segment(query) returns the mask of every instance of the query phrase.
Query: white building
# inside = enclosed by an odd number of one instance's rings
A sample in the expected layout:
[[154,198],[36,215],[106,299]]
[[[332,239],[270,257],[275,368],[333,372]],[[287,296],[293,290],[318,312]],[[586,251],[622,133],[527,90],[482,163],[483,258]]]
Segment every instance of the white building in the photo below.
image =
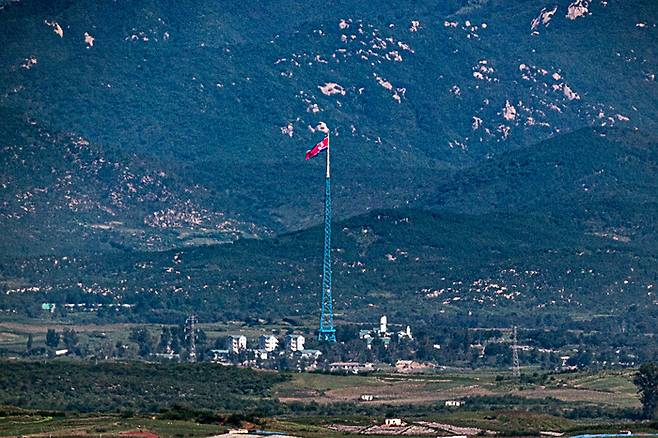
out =
[[233,353],[238,353],[246,349],[247,345],[247,338],[243,335],[231,335],[227,337],[226,344],[226,349]]
[[375,370],[372,363],[346,362],[334,362],[329,364],[329,372],[346,372],[356,374],[360,372],[370,372]]
[[286,336],[285,341],[285,348],[287,351],[294,352],[304,350],[305,339],[303,335],[291,334]]
[[271,335],[263,335],[259,337],[259,348],[268,352],[271,352],[277,349],[279,342],[275,336]]
[[261,360],[268,360],[270,357],[270,351],[263,349],[255,349],[257,350],[253,350],[255,358]]
[[398,339],[407,339],[411,340],[414,338],[413,337],[410,326],[408,325],[407,324],[406,330],[399,331],[397,335],[398,335]]
[[387,333],[387,318],[384,314],[380,319],[380,321],[379,332],[380,336],[385,336]]
[[464,405],[465,403],[464,401],[458,400],[446,400],[445,402],[445,406],[448,407],[460,407]]

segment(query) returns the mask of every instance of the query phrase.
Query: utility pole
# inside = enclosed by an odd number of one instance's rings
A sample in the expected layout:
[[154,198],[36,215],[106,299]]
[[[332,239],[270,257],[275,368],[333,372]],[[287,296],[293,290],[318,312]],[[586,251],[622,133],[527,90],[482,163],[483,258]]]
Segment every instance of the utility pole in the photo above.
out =
[[517,327],[513,325],[513,337],[512,341],[513,343],[512,347],[513,361],[513,367],[512,371],[514,377],[520,377],[520,363],[518,354],[517,331]]

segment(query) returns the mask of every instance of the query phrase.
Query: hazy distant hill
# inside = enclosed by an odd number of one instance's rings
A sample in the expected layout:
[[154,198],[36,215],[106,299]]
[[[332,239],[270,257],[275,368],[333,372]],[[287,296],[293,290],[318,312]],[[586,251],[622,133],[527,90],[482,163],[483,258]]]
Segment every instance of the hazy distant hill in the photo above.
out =
[[[178,183],[166,183],[171,195],[164,204],[132,203],[112,214],[83,215],[77,210],[61,208],[47,222],[28,207],[20,229],[3,220],[6,248],[40,253],[72,250],[59,233],[88,233],[89,225],[109,220],[131,224],[129,233],[97,227],[88,242],[105,241],[115,246],[144,249],[229,239],[244,233],[262,236],[306,227],[321,221],[321,162],[303,163],[303,152],[322,136],[317,127],[324,121],[334,133],[336,212],[342,218],[377,208],[404,206],[431,197],[448,173],[504,152],[530,146],[527,153],[541,152],[541,140],[587,126],[618,126],[650,132],[656,131],[657,9],[656,1],[483,1],[389,2],[384,6],[361,2],[297,2],[288,0],[265,6],[190,1],[82,2],[23,0],[3,3],[0,12],[0,106],[8,122],[0,126],[0,144],[6,151],[1,172],[14,182],[3,189],[3,198],[24,206],[28,197],[37,205],[45,195],[36,195],[29,179],[20,179],[11,172],[67,171],[57,156],[72,141],[87,141],[92,149],[111,151],[115,165],[128,166],[136,179],[147,178],[162,170]],[[203,211],[203,226],[179,219],[164,231],[151,228],[148,218],[163,209],[177,218]],[[92,199],[107,199],[117,189],[106,180],[74,188]],[[41,145],[16,168],[8,151],[29,151],[35,128],[53,139]],[[226,232],[209,218],[221,215],[231,223]],[[25,239],[28,224],[36,234]]]

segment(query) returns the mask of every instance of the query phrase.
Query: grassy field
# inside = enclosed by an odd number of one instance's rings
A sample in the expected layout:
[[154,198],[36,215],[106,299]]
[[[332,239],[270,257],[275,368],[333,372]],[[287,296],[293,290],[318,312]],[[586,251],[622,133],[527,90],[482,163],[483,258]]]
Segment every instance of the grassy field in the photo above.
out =
[[[451,370],[428,374],[410,375],[388,374],[358,375],[336,375],[309,373],[293,374],[289,380],[276,384],[272,392],[273,398],[291,406],[320,404],[328,409],[327,413],[314,414],[310,411],[298,410],[272,418],[261,418],[258,425],[247,423],[241,426],[282,432],[301,437],[355,437],[364,435],[333,430],[334,425],[365,427],[381,424],[386,416],[395,415],[403,418],[408,424],[420,424],[424,421],[494,431],[500,436],[535,435],[542,431],[563,432],[567,436],[585,432],[616,432],[622,430],[656,432],[649,424],[626,419],[592,418],[570,419],[561,414],[577,407],[592,406],[610,409],[640,406],[632,381],[632,371],[609,371],[597,373],[566,373],[552,375],[544,385],[514,383],[495,370]],[[129,436],[141,431],[148,431],[164,437],[201,437],[223,433],[230,427],[226,424],[201,424],[191,420],[179,421],[168,419],[159,413],[149,414],[96,414],[54,413],[22,410],[15,408],[0,408],[0,436],[79,436]],[[447,409],[442,406],[442,400],[466,398],[466,408]],[[498,407],[477,406],[478,399],[467,397],[482,394],[492,399],[494,403],[503,403]],[[370,402],[360,401],[360,394],[373,394],[376,399]]]
[[[378,374],[363,376],[346,376],[323,374],[296,374],[291,381],[284,382],[275,388],[275,395],[283,402],[315,402],[319,403],[356,402],[366,404],[404,404],[435,403],[452,399],[460,399],[473,396],[514,396],[531,399],[553,398],[566,402],[584,402],[622,408],[640,408],[639,399],[632,381],[633,371],[609,371],[597,373],[566,373],[553,375],[545,384],[520,384],[510,380],[497,381],[496,376],[506,376],[504,371],[496,370],[464,371],[451,371],[420,375]],[[375,396],[373,401],[360,402],[360,396],[366,394]]]
[[179,421],[160,419],[156,417],[138,417],[126,418],[116,415],[69,415],[60,417],[31,413],[26,411],[0,417],[0,436],[56,436],[60,437],[71,436],[119,436],[127,433],[143,431],[150,431],[160,436],[175,437],[200,437],[209,436],[225,432],[228,427],[212,424],[201,424],[188,421]]
[[[103,324],[93,324],[84,320],[83,315],[79,315],[78,322],[75,318],[64,321],[59,318],[9,321],[0,321],[0,348],[12,354],[19,354],[25,351],[28,336],[33,335],[33,346],[44,346],[47,329],[54,329],[60,333],[65,329],[74,329],[78,334],[81,344],[92,346],[104,343],[114,344],[118,342],[127,343],[131,329],[135,327],[146,328],[156,337],[164,326],[160,324],[135,324],[125,323]],[[283,334],[291,330],[302,333],[311,333],[312,321],[300,321],[301,326],[293,326],[286,322],[281,321],[253,326],[240,321],[231,321],[224,323],[212,323],[198,324],[197,327],[204,330],[211,345],[218,339],[223,340],[228,334],[241,334],[252,340],[265,333],[278,333]]]

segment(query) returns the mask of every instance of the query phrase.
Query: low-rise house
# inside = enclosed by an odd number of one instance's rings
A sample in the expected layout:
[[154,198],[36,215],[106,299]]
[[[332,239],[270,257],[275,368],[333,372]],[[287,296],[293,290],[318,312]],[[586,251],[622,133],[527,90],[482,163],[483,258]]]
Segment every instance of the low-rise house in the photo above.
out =
[[421,372],[435,367],[432,363],[421,363],[416,361],[410,360],[398,360],[395,365],[396,372],[404,373],[408,373]]
[[371,363],[347,362],[334,362],[329,364],[329,368],[330,372],[346,372],[350,373],[357,374],[361,372],[365,372],[374,371],[374,365]]
[[413,337],[410,326],[407,325],[406,329],[398,332],[397,335],[400,340],[404,339],[413,340]]
[[157,358],[169,360],[179,360],[181,355],[172,351],[166,351],[168,352],[160,353],[155,353],[155,357]]
[[323,353],[319,350],[311,349],[306,349],[299,351],[299,354],[300,358],[304,359],[308,359],[317,360],[322,354]]
[[461,400],[446,400],[445,402],[445,406],[448,407],[460,407],[465,405],[465,402]]
[[254,355],[256,359],[263,360],[269,360],[271,351],[265,349],[259,348],[260,349],[253,350]]

